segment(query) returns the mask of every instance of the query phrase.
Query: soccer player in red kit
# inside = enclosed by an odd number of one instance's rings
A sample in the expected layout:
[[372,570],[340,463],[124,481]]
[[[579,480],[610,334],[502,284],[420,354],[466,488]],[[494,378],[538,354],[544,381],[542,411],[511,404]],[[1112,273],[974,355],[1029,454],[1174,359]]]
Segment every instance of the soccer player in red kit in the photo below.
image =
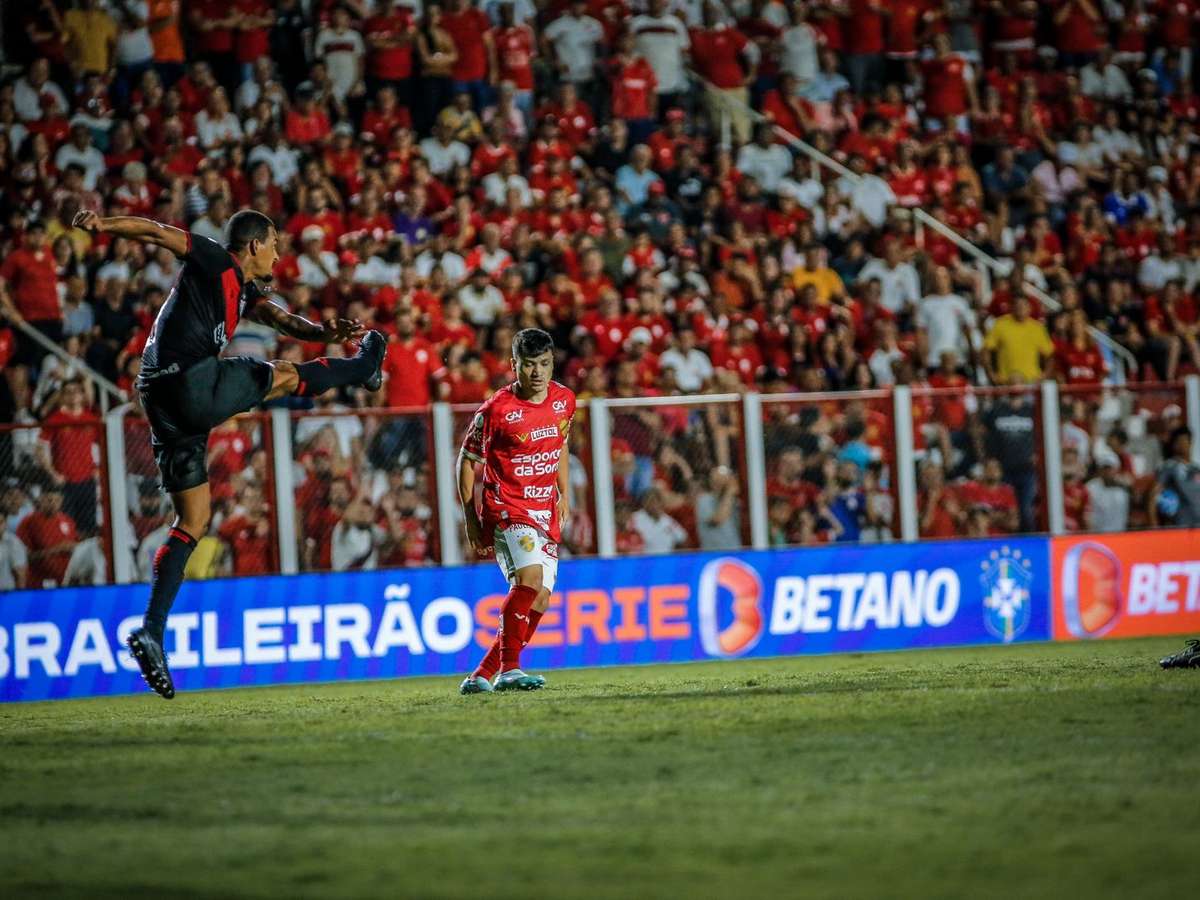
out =
[[[519,654],[532,637],[549,602],[557,574],[557,549],[561,526],[569,517],[567,440],[576,406],[575,393],[551,379],[554,346],[551,336],[538,328],[520,330],[513,340],[511,364],[517,380],[494,394],[477,410],[458,459],[458,487],[469,541],[478,558],[488,556],[492,550],[511,588],[501,608],[501,624],[491,648],[473,673],[465,678],[460,687],[461,694],[508,690],[535,690],[544,686],[544,678],[521,671]],[[482,509],[475,507],[475,464],[482,464]]]

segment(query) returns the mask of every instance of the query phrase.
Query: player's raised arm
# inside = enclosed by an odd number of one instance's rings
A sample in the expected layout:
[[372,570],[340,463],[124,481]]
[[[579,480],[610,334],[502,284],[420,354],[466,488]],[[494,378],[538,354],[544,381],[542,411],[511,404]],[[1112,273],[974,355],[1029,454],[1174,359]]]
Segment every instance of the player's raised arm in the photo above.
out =
[[271,327],[280,333],[290,337],[308,341],[320,341],[326,343],[334,343],[343,342],[360,337],[366,330],[358,319],[338,319],[315,323],[301,316],[289,312],[263,295],[260,290],[258,301],[246,312],[246,318]]
[[189,251],[190,241],[188,233],[180,229],[145,218],[132,216],[101,217],[91,210],[82,210],[75,215],[72,223],[74,227],[93,233],[106,233],[164,247],[178,257],[182,257]]

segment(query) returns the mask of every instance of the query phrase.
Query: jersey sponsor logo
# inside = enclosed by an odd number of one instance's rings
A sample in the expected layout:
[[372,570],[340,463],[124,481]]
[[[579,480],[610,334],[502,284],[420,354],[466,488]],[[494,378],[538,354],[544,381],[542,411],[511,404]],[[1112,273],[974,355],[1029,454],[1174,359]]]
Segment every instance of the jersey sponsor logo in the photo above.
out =
[[522,441],[528,440],[534,442],[545,439],[557,437],[559,433],[558,428],[554,426],[548,426],[532,430],[528,435],[518,435]]
[[523,417],[523,410],[514,410],[507,413],[504,418],[507,423],[515,423],[521,421]]
[[567,402],[563,400],[557,400],[552,402],[552,407],[555,413],[559,413],[564,412],[567,407]]
[[528,477],[556,473],[562,452],[562,448],[530,454],[520,454],[513,457],[512,461],[514,465],[513,474],[518,477]]
[[544,486],[527,486],[523,487],[523,499],[543,500],[552,498],[555,487],[552,485]]
[[530,517],[543,526],[548,528],[550,522],[551,514],[551,510],[533,510],[529,512]]
[[543,553],[550,558],[554,559],[558,559],[557,544],[552,542],[546,542],[541,549]]

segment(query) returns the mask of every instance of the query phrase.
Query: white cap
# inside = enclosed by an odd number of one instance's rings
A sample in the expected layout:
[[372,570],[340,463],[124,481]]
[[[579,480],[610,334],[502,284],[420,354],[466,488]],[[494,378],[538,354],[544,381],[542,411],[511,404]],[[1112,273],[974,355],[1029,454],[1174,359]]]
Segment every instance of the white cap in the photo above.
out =
[[324,230],[319,225],[309,225],[302,230],[301,237],[302,244],[314,240],[324,240],[325,236]]

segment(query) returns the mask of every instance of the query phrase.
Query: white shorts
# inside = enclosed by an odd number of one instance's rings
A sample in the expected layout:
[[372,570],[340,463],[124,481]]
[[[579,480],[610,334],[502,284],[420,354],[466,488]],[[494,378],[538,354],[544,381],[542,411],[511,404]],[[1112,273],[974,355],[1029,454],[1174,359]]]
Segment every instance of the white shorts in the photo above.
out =
[[503,528],[497,527],[494,536],[494,542],[497,562],[510,585],[515,584],[516,572],[531,565],[541,565],[543,573],[543,588],[552,592],[556,582],[558,562],[558,545],[535,527],[525,524],[515,524]]

